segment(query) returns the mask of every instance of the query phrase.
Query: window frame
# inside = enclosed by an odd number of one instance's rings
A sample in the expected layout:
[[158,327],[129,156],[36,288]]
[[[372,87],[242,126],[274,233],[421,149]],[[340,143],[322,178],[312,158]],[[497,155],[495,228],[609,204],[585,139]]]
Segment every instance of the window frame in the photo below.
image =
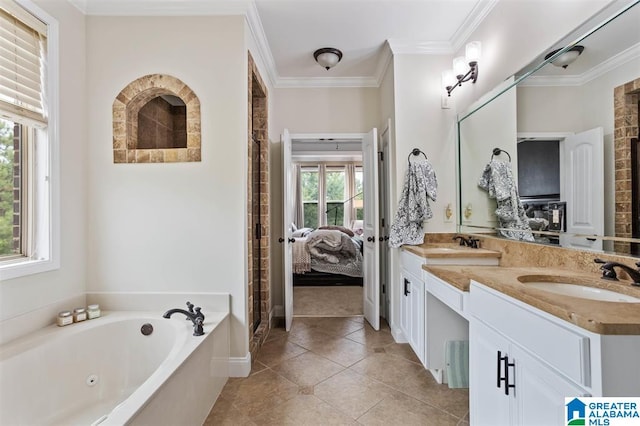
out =
[[[321,219],[320,198],[320,180],[322,176],[320,168],[318,164],[309,164],[303,165],[301,164],[300,176],[304,173],[313,173],[317,174],[317,198],[314,200],[304,200],[304,194],[300,201],[302,204],[303,215],[304,217],[305,205],[308,204],[312,204],[316,206],[317,212],[316,214],[318,222],[313,228],[320,226]],[[306,216],[305,221],[302,226],[311,225],[306,223]],[[304,193],[304,189],[302,192]]]
[[[318,175],[318,185],[319,183],[317,204],[318,206],[318,227],[328,225],[330,221],[326,210],[330,202],[326,197],[326,174],[333,168],[343,168],[345,175],[345,198],[341,202],[348,200],[356,196],[356,192],[352,194],[352,188],[348,188],[346,173],[347,173],[346,166],[350,165],[354,165],[354,172],[353,181],[355,184],[355,176],[358,169],[362,172],[362,161],[310,161],[296,161],[295,163],[299,165],[302,171],[306,168],[316,168]],[[355,219],[358,209],[352,207],[351,217]],[[344,209],[342,218],[344,223],[345,210]],[[321,186],[320,183],[321,178],[323,182]],[[344,224],[344,226],[349,226],[349,224]],[[303,204],[306,202],[301,200]]]
[[[7,119],[20,123],[34,139],[30,145],[30,163],[26,173],[32,174],[25,189],[29,212],[27,222],[23,226],[27,227],[27,248],[29,252],[24,255],[0,260],[0,281],[12,279],[53,270],[60,269],[60,183],[59,148],[59,22],[30,0],[15,0],[13,1],[47,26],[47,57],[45,95],[47,102],[47,125],[43,128],[25,117],[7,116]],[[25,173],[24,168],[20,173]]]

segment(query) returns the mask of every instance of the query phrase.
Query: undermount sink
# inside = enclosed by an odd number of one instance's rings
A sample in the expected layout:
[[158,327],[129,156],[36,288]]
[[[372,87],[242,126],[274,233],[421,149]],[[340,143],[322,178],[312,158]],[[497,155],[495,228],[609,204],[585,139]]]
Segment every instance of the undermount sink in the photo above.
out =
[[570,278],[556,277],[549,279],[543,276],[523,276],[518,278],[519,281],[525,284],[529,287],[538,289],[556,294],[573,297],[608,302],[640,303],[640,298],[631,296],[606,289],[584,285],[574,280]]

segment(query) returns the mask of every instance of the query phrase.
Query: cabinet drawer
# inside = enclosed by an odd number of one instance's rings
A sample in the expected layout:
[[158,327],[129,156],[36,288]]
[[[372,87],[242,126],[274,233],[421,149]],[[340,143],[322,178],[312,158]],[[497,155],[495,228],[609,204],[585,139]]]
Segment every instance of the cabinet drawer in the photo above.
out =
[[587,386],[591,386],[590,352],[588,337],[562,324],[561,320],[554,321],[549,318],[541,311],[472,281],[470,294],[469,309],[473,318],[483,322],[510,339],[515,343],[529,351],[547,364],[577,383]]
[[452,286],[429,273],[425,272],[427,291],[436,297],[459,314],[463,314],[464,306],[464,292]]
[[422,277],[422,266],[425,262],[425,259],[421,257],[406,251],[401,251],[400,259],[402,268],[409,272],[417,277]]

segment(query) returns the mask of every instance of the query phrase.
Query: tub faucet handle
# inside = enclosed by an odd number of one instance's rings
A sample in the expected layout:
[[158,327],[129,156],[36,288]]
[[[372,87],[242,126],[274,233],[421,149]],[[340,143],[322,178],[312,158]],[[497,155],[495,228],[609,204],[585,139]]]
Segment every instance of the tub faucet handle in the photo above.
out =
[[195,314],[196,318],[201,318],[203,322],[205,318],[205,317],[203,313],[201,311],[201,307],[195,307]]
[[193,313],[194,311],[194,304],[193,304],[189,301],[187,301],[186,304],[187,307],[189,312]]
[[193,335],[196,336],[200,336],[204,335],[203,324],[203,318],[197,317],[194,321],[194,326],[193,331],[194,329]]

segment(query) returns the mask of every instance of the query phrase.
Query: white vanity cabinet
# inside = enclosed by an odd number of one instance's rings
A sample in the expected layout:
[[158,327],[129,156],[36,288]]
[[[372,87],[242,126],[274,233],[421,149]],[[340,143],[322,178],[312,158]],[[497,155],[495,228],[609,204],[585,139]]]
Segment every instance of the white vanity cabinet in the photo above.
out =
[[567,323],[563,325],[561,320],[554,321],[531,307],[527,308],[511,298],[472,281],[470,296],[470,415],[473,425],[539,425],[564,424],[564,397],[591,395],[591,372],[590,339],[588,332],[581,333],[579,329]]
[[403,251],[401,254],[401,272],[400,291],[398,296],[400,301],[400,329],[406,340],[422,363],[425,364],[425,343],[424,339],[425,311],[425,285],[422,279],[422,266],[425,260],[419,256]]

